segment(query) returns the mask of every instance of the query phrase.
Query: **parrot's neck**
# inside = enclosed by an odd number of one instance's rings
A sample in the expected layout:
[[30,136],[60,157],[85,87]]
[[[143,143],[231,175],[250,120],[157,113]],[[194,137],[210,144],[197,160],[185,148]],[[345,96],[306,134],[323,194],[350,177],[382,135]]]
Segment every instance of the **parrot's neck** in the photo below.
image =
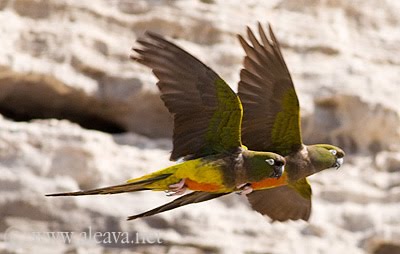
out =
[[289,181],[296,181],[303,178],[328,168],[332,168],[333,162],[324,156],[323,155],[325,151],[323,149],[313,145],[307,146],[303,145],[301,149],[296,152],[285,157],[287,163],[286,170],[288,175]]

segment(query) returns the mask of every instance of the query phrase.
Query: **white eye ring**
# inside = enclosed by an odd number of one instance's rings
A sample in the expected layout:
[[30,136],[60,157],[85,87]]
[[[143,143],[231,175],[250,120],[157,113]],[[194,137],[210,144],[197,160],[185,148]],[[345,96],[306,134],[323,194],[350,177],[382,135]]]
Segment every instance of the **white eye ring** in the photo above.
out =
[[268,164],[272,166],[272,165],[276,164],[275,163],[274,159],[269,159],[265,160]]
[[337,153],[337,151],[332,149],[333,150],[329,150],[329,151],[332,155],[336,155]]

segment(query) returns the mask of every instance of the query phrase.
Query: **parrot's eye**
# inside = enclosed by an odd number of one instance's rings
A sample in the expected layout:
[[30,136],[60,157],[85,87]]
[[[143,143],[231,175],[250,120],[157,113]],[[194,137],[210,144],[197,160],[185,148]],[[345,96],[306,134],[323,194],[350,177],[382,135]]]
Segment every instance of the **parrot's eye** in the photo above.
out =
[[335,156],[337,153],[337,151],[332,149],[333,150],[329,150],[330,153]]
[[273,159],[269,159],[265,160],[268,164],[272,166],[273,165],[275,164],[275,160]]

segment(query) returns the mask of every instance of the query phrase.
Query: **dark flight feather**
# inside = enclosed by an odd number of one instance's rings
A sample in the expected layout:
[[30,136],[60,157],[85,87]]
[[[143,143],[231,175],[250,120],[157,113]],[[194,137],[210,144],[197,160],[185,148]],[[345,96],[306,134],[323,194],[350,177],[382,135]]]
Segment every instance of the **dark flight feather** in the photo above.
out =
[[291,187],[286,185],[287,186],[282,186],[265,190],[252,192],[247,196],[251,205],[253,209],[264,215],[268,216],[273,220],[281,221],[292,220],[296,220],[301,219],[306,221],[309,219],[311,212],[311,197],[307,198],[302,196],[298,191]]
[[211,69],[190,54],[161,36],[147,31],[145,38],[137,40],[140,47],[132,49],[137,53],[131,58],[142,64],[148,66],[159,80],[157,84],[161,93],[161,98],[174,118],[173,149],[170,159],[176,160],[182,157],[186,159],[192,159],[228,151],[233,151],[241,146],[240,129],[242,114],[242,109],[239,98],[220,77]]
[[[242,126],[242,141],[249,149],[275,152],[287,156],[298,151],[302,146],[302,142],[300,126],[300,112],[299,103],[291,77],[281,52],[279,43],[269,25],[269,39],[259,22],[258,27],[260,38],[259,41],[249,27],[247,31],[249,43],[239,34],[239,40],[246,54],[244,61],[244,67],[241,71],[238,93],[242,103],[244,112]],[[270,189],[254,191],[247,196],[253,208],[263,214],[268,215],[271,219],[280,221],[301,219],[308,220],[311,210],[311,192],[309,198],[305,198],[298,192],[303,188],[312,190],[307,181],[302,179],[302,185],[297,189],[290,186],[283,186]]]
[[242,36],[238,36],[240,42],[246,54],[244,61],[244,69],[241,70],[238,94],[241,100],[244,112],[242,126],[242,141],[248,148],[254,150],[275,152],[285,156],[290,153],[300,148],[302,143],[300,131],[300,126],[299,105],[291,77],[281,53],[278,42],[270,26],[269,29],[270,38],[269,40],[260,24],[259,23],[260,42],[248,27],[248,31],[249,43]]

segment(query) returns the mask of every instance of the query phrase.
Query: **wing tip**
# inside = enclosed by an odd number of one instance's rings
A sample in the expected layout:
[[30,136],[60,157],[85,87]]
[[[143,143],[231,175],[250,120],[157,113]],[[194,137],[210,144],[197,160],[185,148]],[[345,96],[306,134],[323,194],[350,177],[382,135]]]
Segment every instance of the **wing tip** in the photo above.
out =
[[164,37],[161,35],[157,33],[152,31],[146,30],[144,34],[146,36],[150,38],[158,40],[160,39],[164,40]]
[[247,33],[247,36],[250,38],[256,38],[252,30],[248,25],[247,27],[247,31],[246,29]]
[[248,48],[252,48],[248,43],[244,38],[242,38],[244,37],[238,34],[237,37],[244,51],[247,52],[245,51],[250,49]]

